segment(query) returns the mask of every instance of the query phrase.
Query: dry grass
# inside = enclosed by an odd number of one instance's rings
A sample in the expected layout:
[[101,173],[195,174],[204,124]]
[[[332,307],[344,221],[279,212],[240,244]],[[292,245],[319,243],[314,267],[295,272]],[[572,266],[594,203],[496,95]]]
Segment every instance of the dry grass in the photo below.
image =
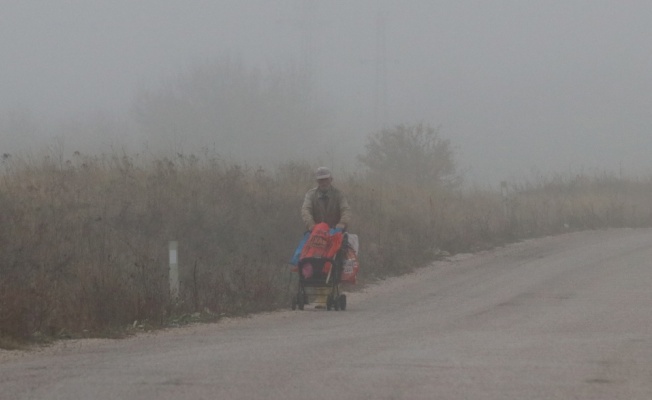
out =
[[[55,155],[34,159],[5,156],[0,184],[0,242],[4,251],[0,266],[0,347],[17,347],[17,343],[43,338],[107,336],[123,334],[134,322],[154,329],[196,314],[208,319],[278,308],[287,305],[289,271],[287,263],[303,229],[298,212],[304,192],[312,185],[312,166],[306,163],[286,163],[271,171],[226,163],[211,155],[152,159],[141,156],[122,154],[91,156],[76,154],[69,161]],[[356,215],[351,229],[361,237],[362,281],[403,273],[437,258],[442,251],[454,253],[486,248],[524,237],[548,234],[571,229],[590,229],[617,226],[649,226],[652,222],[652,183],[648,180],[631,180],[606,176],[543,179],[539,182],[510,185],[506,198],[494,190],[406,187],[398,183],[375,183],[353,175],[338,178],[337,185],[345,191]],[[168,244],[170,240],[178,240],[182,283],[180,298],[174,302],[168,294]]]

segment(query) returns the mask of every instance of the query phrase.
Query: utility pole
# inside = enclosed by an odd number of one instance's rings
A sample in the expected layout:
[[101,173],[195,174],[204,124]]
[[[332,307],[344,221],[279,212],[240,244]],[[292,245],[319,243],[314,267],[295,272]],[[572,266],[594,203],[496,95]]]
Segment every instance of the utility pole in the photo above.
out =
[[386,46],[386,19],[382,9],[379,8],[376,17],[376,44],[375,67],[374,113],[374,122],[375,130],[379,131],[386,128],[387,106],[387,69]]
[[305,98],[304,105],[309,110],[313,108],[314,102],[312,90],[315,84],[315,56],[316,52],[315,35],[315,31],[317,24],[317,15],[318,7],[317,0],[304,0],[300,2],[300,19],[298,23],[298,28],[301,35],[302,71],[300,71],[304,86],[308,90],[304,94]]

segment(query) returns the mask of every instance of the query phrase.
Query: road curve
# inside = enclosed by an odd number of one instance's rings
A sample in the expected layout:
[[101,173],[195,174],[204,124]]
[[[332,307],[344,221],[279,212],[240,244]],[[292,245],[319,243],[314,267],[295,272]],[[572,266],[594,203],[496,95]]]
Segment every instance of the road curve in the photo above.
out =
[[652,400],[652,229],[620,229],[567,234],[522,242],[480,254],[460,256],[433,264],[410,275],[386,281],[363,292],[349,294],[348,309],[343,312],[316,310],[276,312],[245,319],[179,329],[121,340],[65,341],[44,351],[25,354],[5,351],[0,358],[0,399],[176,400],[181,399],[437,399],[530,400],[535,399]]

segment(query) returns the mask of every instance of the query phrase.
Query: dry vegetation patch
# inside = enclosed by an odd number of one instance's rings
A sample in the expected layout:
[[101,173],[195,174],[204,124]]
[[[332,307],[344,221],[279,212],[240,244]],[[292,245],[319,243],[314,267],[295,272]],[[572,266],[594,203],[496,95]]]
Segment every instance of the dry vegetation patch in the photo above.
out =
[[[125,154],[96,156],[74,155],[70,161],[57,156],[32,159],[5,156],[0,191],[1,242],[4,254],[0,263],[0,348],[14,348],[31,341],[46,341],[52,338],[121,337],[135,325],[149,329],[287,307],[290,288],[289,258],[303,232],[298,212],[304,192],[313,185],[311,164],[299,162],[286,163],[273,170],[226,163],[216,157],[178,155],[173,158],[148,159],[142,156]],[[408,182],[377,181],[370,175],[340,173],[336,182],[349,198],[355,217],[350,229],[359,235],[361,244],[362,283],[404,273],[447,254],[475,251],[522,238],[573,230],[628,226],[649,226],[652,221],[652,182],[648,181],[604,176],[542,179],[534,183],[509,184],[506,191]],[[167,242],[178,241],[182,288],[178,299],[169,298]]]

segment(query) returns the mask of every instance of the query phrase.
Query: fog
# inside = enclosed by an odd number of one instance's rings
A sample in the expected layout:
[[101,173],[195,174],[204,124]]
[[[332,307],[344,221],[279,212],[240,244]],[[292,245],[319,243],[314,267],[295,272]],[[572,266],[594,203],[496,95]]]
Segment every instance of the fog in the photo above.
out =
[[315,0],[152,0],[36,1],[0,0],[0,153],[12,153],[57,143],[65,151],[102,151],[117,147],[190,152],[202,149],[253,162],[277,162],[300,156],[337,165],[348,164],[363,150],[366,135],[384,127],[423,122],[435,127],[455,146],[459,166],[470,181],[491,183],[538,174],[616,173],[636,176],[652,174],[652,52],[648,41],[652,33],[652,1],[553,0],[549,1]]

